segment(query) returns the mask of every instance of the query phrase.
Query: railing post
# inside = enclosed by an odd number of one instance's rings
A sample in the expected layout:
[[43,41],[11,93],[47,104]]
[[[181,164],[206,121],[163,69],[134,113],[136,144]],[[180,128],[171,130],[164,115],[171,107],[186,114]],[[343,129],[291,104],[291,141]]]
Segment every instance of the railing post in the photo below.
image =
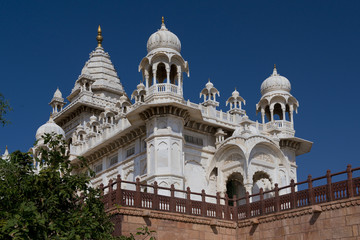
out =
[[281,210],[280,207],[280,203],[279,190],[278,185],[279,184],[275,183],[275,190],[274,188],[275,192],[275,204],[274,209],[275,207],[275,212],[277,212]]
[[237,196],[235,195],[233,195],[233,209],[232,216],[232,220],[237,221],[238,219],[238,210],[236,200],[237,200]]
[[229,205],[229,199],[227,193],[225,193],[225,219],[230,220]]
[[347,187],[348,197],[350,198],[354,196],[353,187],[352,171],[351,166],[349,163],[347,166],[346,172],[347,170]]
[[119,175],[117,175],[117,181],[116,179],[117,184],[116,195],[116,204],[121,205],[122,205],[122,196],[121,181],[122,183],[121,176]]
[[170,212],[175,212],[176,210],[175,192],[174,184],[171,184],[171,189],[170,187],[171,194],[170,201],[169,206],[170,204],[169,208]]
[[327,170],[326,176],[327,182],[327,201],[332,201],[333,199],[332,185],[332,181],[331,172],[330,170]]
[[140,179],[138,178],[136,178],[136,188],[134,203],[135,207],[141,208],[142,207],[141,204],[141,192]]
[[246,203],[246,217],[249,218],[251,217],[250,200],[249,197],[249,192],[247,191],[245,195]]
[[113,187],[112,185],[113,181],[111,178],[108,183],[109,192],[108,193],[108,206],[109,208],[112,207],[112,197]]
[[221,219],[222,217],[221,211],[220,198],[220,192],[217,192],[216,195],[216,218]]
[[263,188],[260,188],[260,193],[259,191],[260,197],[260,215],[264,215],[265,213],[265,204],[264,199]]
[[296,201],[295,190],[295,184],[294,179],[291,179],[290,185],[291,189],[291,208],[293,209],[297,207]]
[[107,209],[107,201],[104,200],[104,186],[102,182],[100,185],[100,195],[102,198],[102,199],[105,209]]
[[153,202],[152,209],[156,209],[155,210],[159,209],[159,202],[158,189],[158,185],[156,180],[154,183],[154,185],[153,190],[154,188]]
[[308,198],[309,205],[311,205],[315,204],[314,197],[313,187],[312,182],[312,176],[310,175],[308,175],[308,180],[307,178],[308,184],[308,196],[309,200]]
[[187,187],[186,200],[186,213],[188,214],[192,214],[191,207],[191,194],[190,187]]
[[202,189],[201,194],[202,200],[201,211],[201,215],[205,217],[206,215],[207,217],[207,212],[206,214],[207,208],[205,198],[205,191],[206,190]]

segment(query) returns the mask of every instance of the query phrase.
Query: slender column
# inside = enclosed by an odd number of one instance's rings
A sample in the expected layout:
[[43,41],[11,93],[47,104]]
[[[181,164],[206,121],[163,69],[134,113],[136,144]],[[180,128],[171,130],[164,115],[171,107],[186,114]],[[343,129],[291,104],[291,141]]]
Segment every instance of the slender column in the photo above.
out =
[[177,74],[178,78],[178,94],[182,93],[181,92],[181,88],[180,90],[181,86],[181,68],[182,67],[178,66],[178,70]]
[[266,123],[265,122],[265,109],[263,108],[261,108],[262,124]]
[[281,120],[286,121],[286,108],[282,108],[283,118],[283,119]]
[[166,66],[167,82],[168,85],[170,82],[170,67]]
[[148,91],[149,85],[149,74],[147,70],[145,70],[145,75],[144,73],[145,77],[146,91]]
[[290,105],[290,120],[292,124],[293,122],[293,105]]
[[156,85],[157,84],[156,79],[156,68],[154,68],[153,71],[153,85]]
[[270,108],[271,118],[270,120],[271,122],[274,121],[274,108]]

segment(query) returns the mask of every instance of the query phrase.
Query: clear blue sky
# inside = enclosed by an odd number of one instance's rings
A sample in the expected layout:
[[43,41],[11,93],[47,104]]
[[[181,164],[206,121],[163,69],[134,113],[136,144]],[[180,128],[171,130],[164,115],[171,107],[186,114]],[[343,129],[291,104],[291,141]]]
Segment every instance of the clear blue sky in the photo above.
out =
[[360,166],[359,150],[360,146],[360,113],[357,100],[360,88],[359,72],[360,68],[360,1],[159,1],[18,1],[2,0],[0,4],[0,44],[1,48],[0,67],[0,91],[10,102],[14,110],[6,116],[12,123],[5,127],[0,127],[0,152],[8,145],[10,152],[19,149],[26,152],[34,142],[36,129],[48,120],[51,109],[49,103],[55,90],[59,87],[64,96],[68,96],[90,53],[96,46],[97,25],[101,24],[104,39],[103,46],[110,56],[127,94],[131,93],[142,78],[136,68],[146,53],[147,38],[161,26],[161,15],[165,17],[166,26],[180,38],[182,45],[182,55],[190,64],[190,78],[184,78],[184,97],[194,102],[200,102],[199,93],[209,77],[220,92],[220,107],[226,111],[225,102],[235,87],[246,100],[245,110],[252,120],[261,119],[255,113],[255,105],[260,98],[260,84],[272,73],[273,63],[277,64],[279,73],[289,79],[292,85],[292,93],[300,102],[299,114],[295,115],[295,127],[297,136],[314,142],[313,151],[297,158],[299,180],[305,179],[307,175],[320,176],[329,168],[334,172],[344,170],[348,162],[354,166]]

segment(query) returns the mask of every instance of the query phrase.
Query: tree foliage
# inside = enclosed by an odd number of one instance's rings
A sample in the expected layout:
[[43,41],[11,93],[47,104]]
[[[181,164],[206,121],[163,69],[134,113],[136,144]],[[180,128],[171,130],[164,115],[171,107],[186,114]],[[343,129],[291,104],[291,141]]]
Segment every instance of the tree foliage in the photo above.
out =
[[[77,167],[70,163],[65,143],[60,136],[47,135],[43,137],[45,147],[38,149],[41,157],[35,161],[41,166],[37,172],[32,156],[28,153],[13,152],[7,160],[0,159],[0,239],[112,239],[113,225],[104,210],[104,206],[100,198],[100,191],[90,186],[90,177],[87,173],[71,174]],[[80,167],[85,167],[87,162],[83,159],[79,159]]]
[[0,124],[5,125],[10,122],[7,120],[6,120],[5,116],[8,112],[12,110],[10,106],[8,101],[7,100],[6,101],[4,97],[0,92]]

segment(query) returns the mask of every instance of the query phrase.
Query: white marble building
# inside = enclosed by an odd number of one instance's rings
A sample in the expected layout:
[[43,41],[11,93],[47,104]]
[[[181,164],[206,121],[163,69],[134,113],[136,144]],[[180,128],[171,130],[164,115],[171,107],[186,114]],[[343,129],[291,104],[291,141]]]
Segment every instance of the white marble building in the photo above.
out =
[[295,137],[294,122],[294,115],[300,103],[290,94],[291,86],[289,80],[278,74],[275,66],[272,73],[261,85],[261,98],[256,106],[256,111],[262,115],[262,122],[253,121],[248,118],[244,109],[245,101],[236,89],[227,100],[228,110],[218,110],[219,103],[215,98],[221,94],[209,80],[200,92],[201,103],[194,103],[183,99],[183,85],[188,84],[189,72],[188,62],[182,57],[180,40],[174,33],[170,32],[162,21],[161,29],[151,35],[147,43],[147,55],[140,61],[139,70],[143,77],[143,83],[139,83],[129,98],[122,85],[108,53],[104,51],[100,26],[97,35],[98,46],[92,52],[67,99],[69,103],[65,103],[62,93],[57,89],[50,103],[53,109],[53,114],[49,121],[38,129],[36,136],[38,140],[44,132],[55,132],[64,135],[70,146],[71,157],[75,162],[77,156],[86,156],[97,175],[92,181],[95,186],[106,182],[120,174],[124,180],[133,181],[137,178],[149,184],[157,181],[160,186],[169,187],[172,183],[178,190],[190,187],[192,191],[200,192],[203,188],[209,195],[218,192],[241,196],[247,191],[254,193],[258,192],[260,187],[267,189],[273,188],[276,182],[281,186],[289,184],[291,179],[296,179],[296,156],[309,152],[312,146],[311,142]]

